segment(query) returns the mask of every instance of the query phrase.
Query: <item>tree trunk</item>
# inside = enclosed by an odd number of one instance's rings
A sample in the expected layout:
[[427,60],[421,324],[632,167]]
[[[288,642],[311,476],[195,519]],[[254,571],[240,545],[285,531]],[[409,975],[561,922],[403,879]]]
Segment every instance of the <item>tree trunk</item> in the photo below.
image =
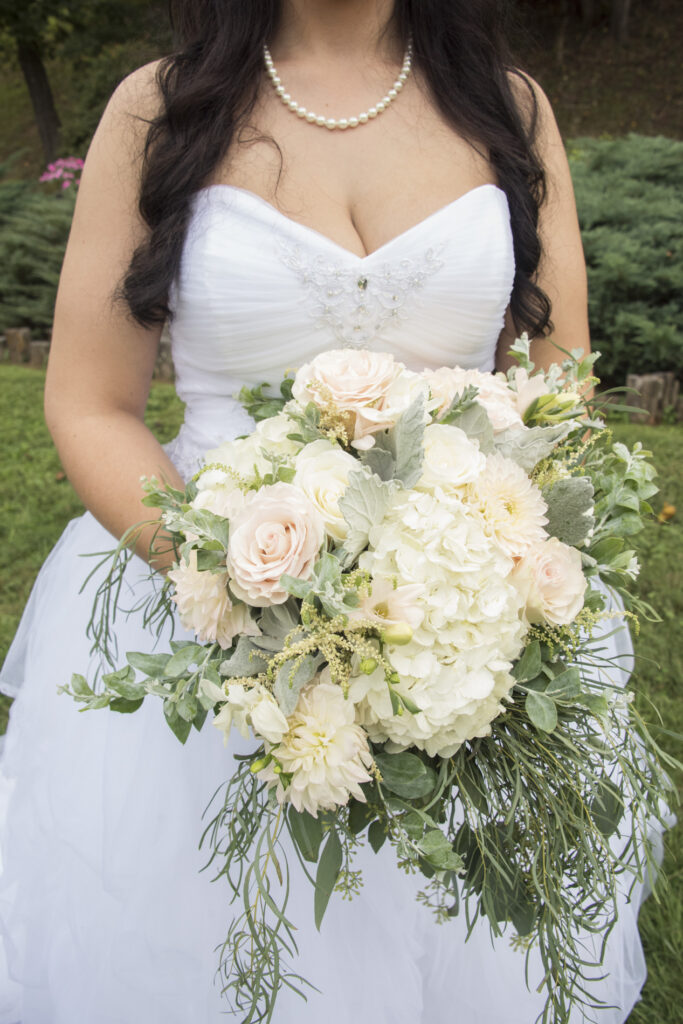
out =
[[591,27],[595,21],[595,0],[579,0],[579,4],[581,19],[584,25]]
[[59,154],[60,138],[60,123],[47,73],[39,46],[35,42],[24,40],[17,40],[17,53],[20,66],[26,81],[32,103],[46,162],[53,162]]
[[629,16],[631,5],[631,0],[612,0],[611,23],[611,31],[613,35],[619,43],[624,42],[627,36]]

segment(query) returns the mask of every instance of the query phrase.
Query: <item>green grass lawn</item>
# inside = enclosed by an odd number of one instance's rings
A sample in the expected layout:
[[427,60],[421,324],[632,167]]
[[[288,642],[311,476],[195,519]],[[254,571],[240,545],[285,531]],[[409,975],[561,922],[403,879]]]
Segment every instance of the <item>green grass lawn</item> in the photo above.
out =
[[[0,367],[0,432],[3,441],[0,468],[0,660],[2,662],[36,574],[67,521],[83,509],[61,470],[60,463],[43,422],[42,403],[43,373],[5,365]],[[683,616],[681,552],[683,512],[683,487],[680,476],[680,452],[683,441],[683,426],[642,427],[622,424],[613,427],[616,437],[630,445],[639,440],[652,450],[659,473],[660,494],[655,500],[656,512],[667,502],[679,510],[668,523],[650,522],[637,540],[643,567],[637,591],[657,609],[663,621],[659,623],[642,622],[636,645],[638,662],[635,677],[639,707],[650,722],[656,721],[650,702],[656,703],[666,729],[683,734],[683,712],[679,694],[683,671],[683,641],[677,628]],[[670,886],[659,903],[650,898],[639,918],[650,972],[643,999],[629,1018],[629,1024],[683,1024],[680,977],[683,960],[683,853],[680,828],[667,835],[666,867]],[[182,406],[170,385],[154,385],[147,410],[147,423],[162,442],[175,434],[182,419]],[[662,735],[661,742],[670,752],[681,756],[673,739]],[[0,732],[5,730],[8,702],[2,698]]]

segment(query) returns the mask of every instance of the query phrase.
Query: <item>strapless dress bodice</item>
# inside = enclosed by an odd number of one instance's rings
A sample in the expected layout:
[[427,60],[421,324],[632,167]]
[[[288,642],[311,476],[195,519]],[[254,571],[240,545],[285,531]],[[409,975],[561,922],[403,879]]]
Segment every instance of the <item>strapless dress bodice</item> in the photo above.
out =
[[491,370],[516,270],[506,194],[495,185],[478,186],[362,258],[316,231],[292,219],[254,193],[229,185],[213,185],[196,193],[179,275],[171,292],[173,315],[170,331],[178,394],[186,403],[186,424],[168,452],[185,476],[193,472],[203,451],[226,437],[251,430],[251,422],[234,398],[244,384],[277,383],[288,369],[295,369],[326,348],[365,347],[389,352],[411,368],[455,365]]

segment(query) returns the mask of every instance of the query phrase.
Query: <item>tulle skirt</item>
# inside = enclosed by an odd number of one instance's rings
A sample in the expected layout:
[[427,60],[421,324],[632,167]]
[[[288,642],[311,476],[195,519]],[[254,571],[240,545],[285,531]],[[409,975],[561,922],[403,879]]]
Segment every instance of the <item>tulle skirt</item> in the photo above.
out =
[[[204,810],[217,787],[233,771],[233,754],[247,748],[237,735],[227,748],[209,723],[182,747],[164,722],[161,704],[150,697],[133,716],[101,711],[81,713],[70,698],[56,692],[74,673],[92,668],[86,631],[95,584],[78,593],[92,563],[78,556],[112,548],[112,537],[88,514],[71,522],[40,573],[2,674],[3,690],[16,694],[0,774],[2,880],[0,886],[0,1024],[218,1024],[227,1008],[217,977],[218,951],[233,911],[228,884],[203,870],[208,853],[198,848]],[[466,923],[462,915],[440,925],[415,897],[423,881],[396,868],[394,851],[387,843],[377,856],[366,846],[356,859],[365,883],[351,902],[334,894],[319,934],[313,924],[313,889],[291,856],[293,886],[287,913],[297,926],[298,969],[319,991],[309,990],[308,1001],[284,990],[274,1017],[275,1024],[420,1024],[532,1024],[543,1007],[543,996],[534,991],[542,976],[539,959],[532,954],[528,989],[525,982],[525,954],[511,945],[511,935],[492,941],[486,921],[478,923],[466,944]],[[592,995],[615,1008],[595,1011],[599,1024],[622,1024],[638,997],[646,972],[636,921],[643,887],[620,899],[618,922],[608,939],[602,975],[592,986]],[[119,652],[152,650],[153,640],[132,616],[117,623]],[[127,570],[127,582],[138,592],[149,585],[144,564],[135,558]],[[615,652],[628,657],[630,641],[625,627],[611,642]],[[571,1024],[585,1019],[577,1007]]]

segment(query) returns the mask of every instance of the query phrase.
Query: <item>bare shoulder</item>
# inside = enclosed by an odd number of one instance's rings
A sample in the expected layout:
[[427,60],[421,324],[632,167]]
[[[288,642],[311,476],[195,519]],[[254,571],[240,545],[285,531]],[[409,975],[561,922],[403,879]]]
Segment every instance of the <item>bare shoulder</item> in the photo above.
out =
[[546,141],[560,139],[560,134],[550,101],[539,83],[527,73],[516,68],[508,71],[508,80],[520,114],[526,126],[531,129],[536,138],[537,144]]
[[158,60],[145,65],[134,71],[121,81],[110,98],[103,115],[95,137],[97,141],[110,135],[127,138],[138,143],[146,137],[150,122],[156,118],[162,110],[163,102],[159,81],[159,74],[162,62]]

